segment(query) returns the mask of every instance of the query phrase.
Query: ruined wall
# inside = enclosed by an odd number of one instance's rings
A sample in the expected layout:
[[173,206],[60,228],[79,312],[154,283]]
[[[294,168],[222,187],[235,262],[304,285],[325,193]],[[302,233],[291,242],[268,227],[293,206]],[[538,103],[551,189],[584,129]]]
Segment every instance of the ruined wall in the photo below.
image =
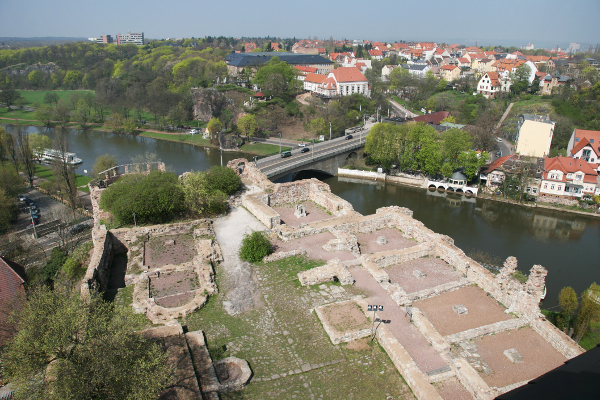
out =
[[114,248],[112,239],[112,235],[108,231],[104,225],[99,225],[93,227],[92,234],[92,240],[94,245],[93,252],[84,277],[82,281],[81,292],[84,296],[88,295],[90,290],[101,291],[105,291],[107,286],[114,253]]
[[244,158],[231,160],[227,163],[227,167],[233,169],[237,173],[240,178],[249,180],[264,190],[272,190],[275,186],[267,177],[263,172],[254,165],[254,162],[251,162]]
[[262,201],[265,196],[268,201],[268,195],[262,193],[251,195],[246,195],[242,197],[242,205],[260,221],[270,229],[274,228],[281,225],[281,218],[279,214]]

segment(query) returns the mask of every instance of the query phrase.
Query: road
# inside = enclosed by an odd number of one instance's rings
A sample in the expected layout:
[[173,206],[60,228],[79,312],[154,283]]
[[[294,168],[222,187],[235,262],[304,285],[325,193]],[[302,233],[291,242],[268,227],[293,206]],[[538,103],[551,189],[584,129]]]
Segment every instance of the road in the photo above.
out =
[[366,136],[375,123],[367,122],[366,129],[354,134],[352,139],[347,140],[343,137],[337,138],[330,141],[320,142],[306,145],[309,151],[305,153],[301,153],[301,147],[295,146],[292,150],[292,157],[282,158],[279,154],[258,160],[257,166],[268,176],[272,175],[283,167],[288,168],[293,168],[307,163],[316,158],[328,155],[349,147],[359,147],[361,143],[364,143]]

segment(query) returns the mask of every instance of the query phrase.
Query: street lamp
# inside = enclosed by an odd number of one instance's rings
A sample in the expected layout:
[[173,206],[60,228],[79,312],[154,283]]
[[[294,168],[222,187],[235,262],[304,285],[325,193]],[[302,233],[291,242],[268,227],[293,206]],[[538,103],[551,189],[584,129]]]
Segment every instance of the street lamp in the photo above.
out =
[[316,139],[311,139],[312,143],[312,160],[314,160],[314,140]]
[[332,123],[331,122],[329,123],[330,127],[330,140],[331,142],[332,132]]
[[[383,305],[368,305],[367,310],[368,311],[373,311],[372,327],[371,332],[371,341],[373,341],[374,337],[374,325],[376,321],[376,316],[376,312],[379,311],[383,311]],[[376,322],[381,322],[381,320],[379,320]]]
[[137,213],[133,212],[134,223],[134,227],[137,227],[136,218],[135,219],[136,214]]

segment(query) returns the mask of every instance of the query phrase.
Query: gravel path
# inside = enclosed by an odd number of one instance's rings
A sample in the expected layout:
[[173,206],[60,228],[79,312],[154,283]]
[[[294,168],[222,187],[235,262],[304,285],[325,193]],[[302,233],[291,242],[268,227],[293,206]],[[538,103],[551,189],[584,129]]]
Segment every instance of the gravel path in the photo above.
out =
[[216,268],[223,268],[227,279],[222,286],[225,293],[224,310],[232,316],[261,306],[260,293],[255,274],[250,263],[239,260],[238,253],[244,234],[257,230],[261,231],[267,229],[264,225],[242,207],[236,207],[226,216],[214,220],[214,230],[225,261]]

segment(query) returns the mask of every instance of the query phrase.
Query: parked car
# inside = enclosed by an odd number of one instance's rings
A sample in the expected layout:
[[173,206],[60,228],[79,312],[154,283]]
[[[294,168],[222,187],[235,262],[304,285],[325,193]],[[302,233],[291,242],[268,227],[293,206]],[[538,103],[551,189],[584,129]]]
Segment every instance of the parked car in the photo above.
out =
[[35,206],[35,204],[33,200],[27,198],[25,201],[27,205],[31,207],[31,206]]
[[27,197],[23,196],[25,195],[20,194],[19,193],[18,198],[20,202],[25,202],[27,199]]
[[497,137],[496,140],[498,142],[502,142],[502,139],[499,137]]
[[346,136],[345,139],[345,140],[349,140],[353,138],[353,135],[350,134]]
[[30,223],[29,221],[28,227],[32,227],[35,223],[35,225],[39,225],[40,221],[40,218],[38,217],[33,217],[32,221]]
[[70,231],[71,234],[76,234],[84,231],[87,227],[87,225],[83,224],[79,224],[74,226],[73,226]]
[[301,153],[305,153],[310,151],[309,148],[305,147],[300,150]]
[[496,156],[497,158],[501,157],[501,152],[499,151],[496,152]]
[[297,147],[306,147],[306,143],[301,143],[297,145],[299,146]]

